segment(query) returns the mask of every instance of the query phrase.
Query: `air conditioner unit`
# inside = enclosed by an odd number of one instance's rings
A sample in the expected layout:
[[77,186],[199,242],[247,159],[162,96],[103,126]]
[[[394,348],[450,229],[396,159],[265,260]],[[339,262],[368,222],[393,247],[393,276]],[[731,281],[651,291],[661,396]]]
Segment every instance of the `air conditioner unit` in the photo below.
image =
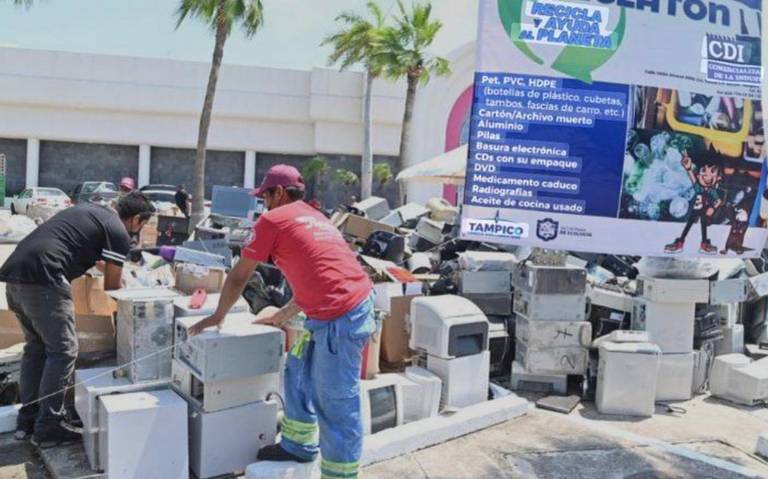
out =
[[484,313],[468,299],[452,295],[420,297],[413,299],[410,312],[411,330],[410,344],[411,349],[425,351],[427,354],[448,359],[475,355],[488,350],[489,323]]
[[253,324],[253,315],[241,313],[227,316],[221,328],[217,331],[207,330],[193,337],[188,336],[188,329],[204,317],[179,317],[176,322],[175,335],[174,358],[189,368],[200,381],[204,382],[251,377],[279,372],[281,358],[285,346],[285,335],[282,330],[270,326]]
[[514,294],[513,309],[516,314],[534,321],[586,321],[586,297],[584,294],[570,295],[531,294],[521,289],[516,289]]
[[206,412],[214,412],[255,402],[265,400],[270,393],[281,393],[280,373],[265,374],[249,377],[216,381],[202,382],[182,363],[177,360],[173,360],[171,381],[170,386],[191,404]]
[[526,264],[518,265],[513,271],[511,277],[512,284],[515,289],[531,295],[584,295],[586,291],[586,269],[572,266],[557,266]]
[[395,375],[389,375],[385,374],[371,380],[360,380],[361,413],[363,422],[364,434],[369,435],[404,424],[403,389],[401,379]]
[[459,287],[461,293],[489,294],[498,293],[511,293],[510,272],[506,271],[459,271]]

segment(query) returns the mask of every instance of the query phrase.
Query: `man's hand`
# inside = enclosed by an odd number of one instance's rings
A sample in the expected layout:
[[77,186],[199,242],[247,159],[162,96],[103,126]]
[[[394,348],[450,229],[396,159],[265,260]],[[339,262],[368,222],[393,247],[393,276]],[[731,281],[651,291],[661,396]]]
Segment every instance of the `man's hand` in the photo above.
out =
[[223,322],[224,317],[220,318],[215,315],[207,317],[194,325],[188,329],[188,336],[194,336],[200,333],[205,329],[211,327],[220,327]]
[[258,324],[269,325],[281,328],[286,322],[290,320],[291,316],[286,315],[284,310],[273,308],[265,308],[257,317],[253,324]]

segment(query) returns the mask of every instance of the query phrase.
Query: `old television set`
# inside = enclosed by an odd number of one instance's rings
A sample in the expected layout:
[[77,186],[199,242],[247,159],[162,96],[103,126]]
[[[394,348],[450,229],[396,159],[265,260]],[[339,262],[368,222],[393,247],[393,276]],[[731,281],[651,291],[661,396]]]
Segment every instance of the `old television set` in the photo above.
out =
[[375,434],[384,430],[396,427],[404,423],[403,391],[400,379],[392,375],[383,375],[374,379],[361,381],[361,411],[365,435]]

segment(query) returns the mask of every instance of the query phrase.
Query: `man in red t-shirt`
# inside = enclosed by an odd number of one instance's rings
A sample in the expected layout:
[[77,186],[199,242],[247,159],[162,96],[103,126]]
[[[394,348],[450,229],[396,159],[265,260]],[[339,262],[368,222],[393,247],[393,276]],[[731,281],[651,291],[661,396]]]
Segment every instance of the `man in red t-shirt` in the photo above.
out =
[[299,172],[289,165],[276,165],[268,171],[261,185],[254,194],[263,198],[268,210],[257,221],[249,244],[243,250],[240,260],[227,277],[216,312],[196,325],[192,331],[193,335],[207,327],[218,326],[242,292],[257,265],[271,258],[285,276],[293,292],[293,300],[273,315],[260,322],[280,327],[303,310],[308,319],[305,324],[307,333],[288,355],[285,372],[285,415],[281,422],[282,442],[259,451],[259,460],[311,462],[322,451],[322,478],[356,478],[363,437],[359,393],[362,351],[376,327],[373,317],[372,290],[371,282],[340,233],[324,215],[303,201],[304,184]]

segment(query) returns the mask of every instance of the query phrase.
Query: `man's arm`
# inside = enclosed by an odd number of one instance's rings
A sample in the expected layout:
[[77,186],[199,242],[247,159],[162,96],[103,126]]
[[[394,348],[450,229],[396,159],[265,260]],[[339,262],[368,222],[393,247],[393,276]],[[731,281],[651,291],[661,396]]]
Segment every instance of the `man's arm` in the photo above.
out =
[[223,287],[218,305],[214,314],[202,320],[189,329],[189,334],[194,335],[209,327],[215,326],[219,326],[223,321],[229,311],[239,298],[259,263],[242,256],[238,262],[228,275]]
[[292,318],[301,312],[301,310],[296,304],[292,298],[287,304],[273,314],[272,316],[254,321],[253,324],[262,324],[275,326],[277,327],[281,327]]

